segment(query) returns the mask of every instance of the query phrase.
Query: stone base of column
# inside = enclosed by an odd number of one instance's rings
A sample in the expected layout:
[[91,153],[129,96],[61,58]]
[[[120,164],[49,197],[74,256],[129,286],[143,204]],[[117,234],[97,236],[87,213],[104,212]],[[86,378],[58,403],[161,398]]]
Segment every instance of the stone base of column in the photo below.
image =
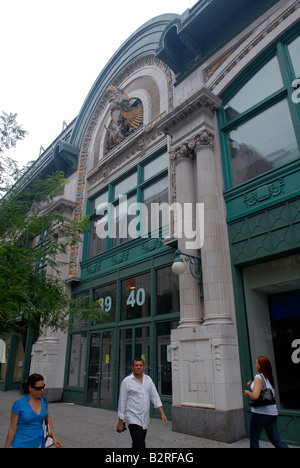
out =
[[238,409],[226,411],[221,411],[214,409],[201,408],[197,407],[177,406],[172,406],[172,430],[176,432],[227,443],[232,443],[245,438],[246,433],[244,413],[243,409]]
[[191,318],[192,319],[185,318],[182,320],[180,320],[178,328],[180,329],[185,328],[193,328],[197,327],[201,325],[201,321],[197,319]]
[[191,328],[178,328],[172,331],[171,339],[172,357],[173,418],[173,426],[176,431],[227,442],[238,440],[245,436],[243,393],[240,368],[238,344],[236,328],[233,324],[216,323],[208,325],[202,325]]

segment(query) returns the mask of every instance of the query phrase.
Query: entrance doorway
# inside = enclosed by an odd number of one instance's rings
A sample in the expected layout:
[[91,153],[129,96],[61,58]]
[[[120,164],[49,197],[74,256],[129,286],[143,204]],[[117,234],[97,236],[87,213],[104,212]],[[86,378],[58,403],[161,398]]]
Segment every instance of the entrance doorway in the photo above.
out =
[[101,331],[99,332],[91,333],[89,341],[89,358],[86,397],[86,403],[107,408],[113,408],[113,380],[114,358],[113,348],[114,342],[114,331]]
[[[118,400],[121,381],[132,373],[132,362],[135,357],[142,357],[145,361],[145,373],[150,375],[158,389],[167,415],[171,417],[172,395],[171,347],[171,331],[177,328],[180,315],[179,308],[179,279],[173,273],[170,265],[165,266],[166,256],[160,259],[162,266],[154,268],[152,259],[148,265],[139,265],[139,271],[135,268],[117,271],[108,277],[95,280],[88,284],[84,284],[77,292],[76,296],[92,297],[93,303],[103,308],[105,313],[99,322],[91,318],[86,322],[74,319],[74,325],[68,341],[66,375],[64,393],[64,400],[99,407],[116,410],[118,406]],[[173,251],[167,258],[168,262],[174,259]]]

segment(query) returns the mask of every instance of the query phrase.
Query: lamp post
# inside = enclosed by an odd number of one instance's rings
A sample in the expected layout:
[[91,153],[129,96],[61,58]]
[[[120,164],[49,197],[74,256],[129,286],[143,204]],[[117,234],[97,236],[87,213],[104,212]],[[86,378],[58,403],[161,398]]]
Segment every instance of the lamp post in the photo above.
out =
[[[177,250],[176,253],[177,257],[176,257],[172,266],[172,270],[175,274],[179,275],[183,274],[186,270],[186,263],[189,263],[190,272],[197,281],[200,287],[200,297],[202,298],[204,297],[203,288],[202,266],[201,255],[201,251],[199,248],[198,253],[198,257],[188,254],[184,253],[180,250]],[[181,257],[183,255],[184,259]]]

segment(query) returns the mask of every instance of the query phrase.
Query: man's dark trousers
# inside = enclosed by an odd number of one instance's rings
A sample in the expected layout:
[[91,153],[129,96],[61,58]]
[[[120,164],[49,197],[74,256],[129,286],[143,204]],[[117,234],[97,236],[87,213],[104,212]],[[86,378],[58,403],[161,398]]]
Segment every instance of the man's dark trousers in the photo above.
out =
[[141,426],[133,424],[129,424],[129,430],[131,435],[132,441],[132,448],[146,448],[145,442],[147,431],[148,430],[144,430]]

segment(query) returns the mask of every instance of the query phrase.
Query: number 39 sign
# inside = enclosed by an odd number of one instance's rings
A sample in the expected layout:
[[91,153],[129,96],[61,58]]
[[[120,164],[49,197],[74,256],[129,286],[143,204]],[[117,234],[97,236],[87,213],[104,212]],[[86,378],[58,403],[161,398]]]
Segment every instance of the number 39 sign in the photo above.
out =
[[110,312],[110,311],[112,307],[112,300],[111,296],[107,296],[104,298],[99,298],[101,299],[97,300],[97,304],[99,305],[101,310],[106,312]]

